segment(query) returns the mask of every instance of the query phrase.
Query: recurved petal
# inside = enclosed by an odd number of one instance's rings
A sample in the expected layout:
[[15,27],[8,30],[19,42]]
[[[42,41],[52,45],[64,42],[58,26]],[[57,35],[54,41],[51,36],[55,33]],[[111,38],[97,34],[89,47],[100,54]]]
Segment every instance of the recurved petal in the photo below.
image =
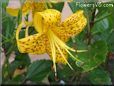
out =
[[53,27],[59,26],[58,25],[60,22],[61,17],[61,13],[59,11],[52,9],[47,9],[47,10],[40,12],[36,12],[34,15],[33,21],[35,29],[39,32],[41,32],[39,33],[45,32]]
[[42,54],[46,52],[45,45],[46,47],[45,42],[46,40],[47,42],[47,39],[45,35],[44,34],[40,35],[42,34],[34,34],[36,35],[27,36],[29,37],[22,38],[18,40],[17,41],[18,48],[21,53],[25,53],[38,54]]
[[66,42],[67,40],[68,42],[68,40],[71,36],[75,36],[79,34],[81,32],[82,32],[85,27],[87,23],[87,20],[85,16],[84,15],[82,10],[81,10],[77,11],[77,12],[73,14],[69,17],[63,22],[62,21],[61,27],[59,27],[55,29],[53,28],[54,33],[62,40]]

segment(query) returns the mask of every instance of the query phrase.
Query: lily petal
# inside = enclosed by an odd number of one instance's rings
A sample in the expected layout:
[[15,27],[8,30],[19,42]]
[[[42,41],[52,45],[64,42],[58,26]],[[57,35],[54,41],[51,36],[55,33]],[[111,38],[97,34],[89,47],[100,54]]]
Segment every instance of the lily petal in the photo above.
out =
[[61,23],[61,27],[57,27],[56,29],[53,29],[53,31],[61,40],[65,42],[69,40],[70,37],[78,35],[81,31],[82,32],[87,23],[87,21],[84,15],[82,10],[81,10],[77,11],[77,12],[73,14],[69,17],[63,22]]
[[21,23],[18,27],[16,32],[16,36],[17,44],[18,48],[21,53],[26,53],[37,54],[41,54],[46,53],[45,44],[45,43],[47,40],[45,34],[41,34],[37,33],[39,34],[33,34],[35,35],[28,36],[24,38],[20,38],[19,40],[19,33],[22,27],[23,23]]
[[34,14],[33,23],[36,30],[37,31],[40,33],[42,33],[46,32],[50,29],[55,27],[58,26],[58,25],[60,22],[61,15],[59,11],[53,9],[49,9],[47,10],[46,10],[42,12],[37,12]]

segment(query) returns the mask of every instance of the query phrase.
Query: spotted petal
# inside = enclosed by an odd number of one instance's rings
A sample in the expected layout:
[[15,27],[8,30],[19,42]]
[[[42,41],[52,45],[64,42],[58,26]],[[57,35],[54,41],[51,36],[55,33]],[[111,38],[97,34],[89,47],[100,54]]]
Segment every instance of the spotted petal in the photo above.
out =
[[23,23],[21,23],[18,27],[16,32],[16,36],[17,44],[18,48],[21,53],[25,53],[38,54],[42,54],[46,52],[45,45],[45,41],[46,43],[47,39],[45,35],[46,34],[38,34],[40,33],[28,36],[24,37],[26,38],[20,38],[19,40],[19,33],[22,27]]
[[82,32],[87,23],[87,21],[84,15],[82,10],[81,10],[77,11],[77,12],[73,14],[69,17],[63,22],[61,23],[61,27],[57,27],[56,29],[53,28],[54,33],[62,40],[66,42],[67,41],[68,41],[70,37],[78,35],[81,31]]

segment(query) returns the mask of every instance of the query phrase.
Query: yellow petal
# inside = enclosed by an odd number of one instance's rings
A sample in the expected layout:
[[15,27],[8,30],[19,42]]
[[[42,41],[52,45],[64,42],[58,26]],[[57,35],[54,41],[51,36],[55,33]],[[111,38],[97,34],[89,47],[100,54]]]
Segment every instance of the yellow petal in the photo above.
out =
[[[33,0],[26,0],[22,6],[21,9],[22,9],[22,13],[24,16],[26,15],[31,11],[32,11],[34,15],[35,12],[39,12],[45,10],[45,4],[40,2],[36,2]],[[16,9],[14,8],[7,7],[6,10],[11,16],[18,16],[19,8]]]
[[22,27],[23,23],[21,23],[18,27],[16,32],[16,36],[17,44],[18,48],[21,53],[25,53],[38,54],[42,54],[46,52],[45,45],[45,43],[47,40],[46,36],[43,34],[38,34],[40,33],[32,35],[31,35],[24,38],[20,38],[19,40],[19,33]]
[[33,13],[33,16],[35,12],[40,12],[46,9],[45,6],[45,4],[44,3],[39,1],[40,2],[36,2],[35,0],[27,0],[22,7],[23,14],[25,15],[30,11],[34,12]]
[[57,27],[55,30],[53,27],[53,32],[62,40],[66,42],[67,41],[68,41],[70,37],[75,35],[75,36],[79,34],[81,32],[82,32],[87,23],[87,20],[84,15],[82,10],[81,10],[77,11],[77,12],[73,14],[69,17],[63,22],[62,21],[61,27]]
[[38,54],[42,54],[46,52],[45,49],[45,42],[46,38],[45,35],[41,35],[37,34],[36,35],[32,35],[21,39],[19,39],[17,43],[18,43],[18,48],[21,53],[25,53]]
[[33,8],[32,3],[34,2],[30,0],[26,0],[24,4],[22,6],[22,14],[24,15],[28,14],[31,9],[32,11],[32,6]]
[[33,13],[36,12],[40,12],[46,9],[45,6],[46,5],[42,2],[34,2],[33,5]]
[[58,26],[58,25],[60,22],[61,15],[59,11],[53,9],[49,9],[47,10],[46,10],[42,12],[37,12],[34,14],[33,23],[36,30],[37,31],[40,33],[43,33],[49,30],[50,29],[55,27]]
[[18,16],[19,8],[14,8],[16,9],[8,7],[6,8],[6,12],[12,16]]

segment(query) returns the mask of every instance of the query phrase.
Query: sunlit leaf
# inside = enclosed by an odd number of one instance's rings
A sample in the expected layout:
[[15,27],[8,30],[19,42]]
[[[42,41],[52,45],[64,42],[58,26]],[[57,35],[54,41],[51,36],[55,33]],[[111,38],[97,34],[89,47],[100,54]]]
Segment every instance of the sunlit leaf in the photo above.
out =
[[102,63],[105,62],[107,53],[107,46],[106,42],[102,41],[96,41],[95,43],[91,45],[88,49],[88,52],[78,53],[79,60],[80,59],[85,63],[81,66],[85,72],[86,71],[92,70],[98,66]]

